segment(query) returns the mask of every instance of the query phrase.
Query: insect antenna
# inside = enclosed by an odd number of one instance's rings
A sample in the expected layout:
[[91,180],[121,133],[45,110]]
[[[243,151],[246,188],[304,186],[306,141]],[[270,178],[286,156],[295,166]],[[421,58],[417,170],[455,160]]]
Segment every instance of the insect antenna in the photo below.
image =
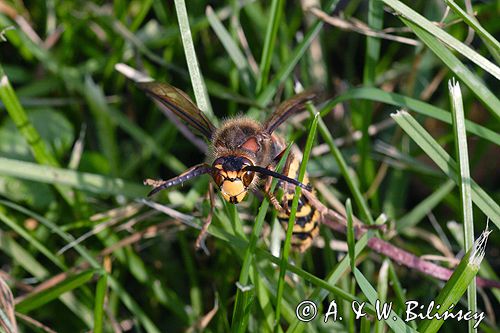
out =
[[203,163],[194,166],[184,172],[180,175],[175,177],[168,180],[162,180],[144,179],[144,185],[154,186],[153,190],[148,193],[148,197],[149,197],[164,189],[180,184],[186,181],[204,174],[211,173],[213,169],[210,165]]
[[243,169],[246,171],[253,171],[261,174],[264,175],[279,179],[300,187],[308,191],[312,191],[312,187],[310,185],[306,185],[294,179],[288,177],[284,175],[259,166],[248,166]]

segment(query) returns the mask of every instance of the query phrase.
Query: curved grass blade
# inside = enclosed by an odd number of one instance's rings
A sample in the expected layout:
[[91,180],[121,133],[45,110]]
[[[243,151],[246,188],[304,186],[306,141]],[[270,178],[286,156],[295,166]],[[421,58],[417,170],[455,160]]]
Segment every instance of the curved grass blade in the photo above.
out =
[[[458,183],[458,167],[456,162],[412,116],[407,111],[399,111],[391,116],[398,124],[420,147],[438,166],[444,173],[456,183]],[[492,221],[500,230],[500,208],[496,202],[475,182],[471,179],[472,197],[473,201]]]
[[[392,105],[411,110],[420,114],[442,121],[451,125],[452,123],[452,116],[450,112],[419,100],[399,94],[385,91],[379,88],[365,87],[353,88],[346,91],[323,105],[320,112],[322,117],[333,110],[334,106],[340,103],[348,100],[365,99],[381,102]],[[485,127],[466,119],[465,123],[467,131],[500,146],[500,134]]]
[[468,26],[473,28],[483,41],[490,51],[497,63],[500,63],[500,43],[485,29],[481,25],[474,17],[469,16],[469,14],[462,9],[459,5],[452,0],[445,0],[446,4],[457,14],[461,17]]
[[434,36],[410,21],[402,18],[403,22],[412,29],[419,38],[433,51],[435,55],[439,57],[462,82],[468,86],[471,90],[484,104],[491,113],[493,115],[498,119],[500,119],[500,101],[496,95],[491,92],[480,78],[475,74],[464,64],[444,45],[436,38]]
[[411,20],[410,28],[415,31],[414,27],[418,27],[418,29],[438,38],[440,42],[444,43],[464,56],[482,68],[488,73],[500,80],[500,68],[492,63],[487,59],[473,50],[468,46],[453,37],[442,29],[438,28],[437,26],[415,11],[398,0],[383,0],[383,2],[392,8],[398,13],[400,14],[400,18],[406,23]]

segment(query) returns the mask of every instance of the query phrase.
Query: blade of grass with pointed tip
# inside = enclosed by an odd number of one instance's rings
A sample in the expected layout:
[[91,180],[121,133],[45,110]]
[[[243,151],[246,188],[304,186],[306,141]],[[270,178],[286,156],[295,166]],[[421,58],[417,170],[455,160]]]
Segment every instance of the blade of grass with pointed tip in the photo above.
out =
[[[398,124],[437,165],[449,177],[456,183],[458,183],[458,168],[457,164],[451,157],[434,139],[407,111],[399,111],[395,114],[390,115]],[[472,196],[472,200],[483,212],[487,216],[491,219],[494,224],[500,229],[500,207],[478,184],[471,180]]]
[[[353,88],[346,91],[323,105],[320,112],[322,117],[333,110],[334,106],[340,103],[348,100],[367,99],[405,108],[426,116],[442,121],[451,125],[452,123],[452,116],[449,112],[435,106],[413,98],[395,93],[385,91],[378,88],[364,87]],[[500,146],[500,134],[478,124],[466,119],[465,121],[467,131],[496,144]]]
[[[283,296],[286,268],[291,247],[291,241],[296,214],[299,200],[301,196],[301,188],[298,186],[295,187],[295,192],[291,207],[285,241],[282,252],[280,264],[280,272],[276,300],[276,318],[274,331],[279,332],[280,322],[281,300]],[[303,181],[306,171],[307,162],[308,162],[311,150],[316,137],[316,131],[319,119],[319,113],[316,113],[311,124],[299,170],[297,179],[300,183]]]
[[[458,82],[453,79],[449,81],[449,89],[451,106],[453,117],[453,129],[455,140],[455,155],[458,161],[458,185],[460,192],[460,198],[462,209],[462,216],[463,220],[465,253],[473,246],[474,240],[474,229],[472,205],[471,191],[470,182],[471,178],[469,168],[469,164],[467,138],[465,133],[464,114],[461,90]],[[474,313],[477,312],[477,306],[476,283],[474,278],[469,285],[467,291],[467,295],[469,310]],[[469,320],[469,332],[474,332],[474,322]]]
[[102,88],[96,84],[89,75],[85,79],[84,95],[96,125],[96,130],[98,138],[98,142],[101,149],[102,153],[106,158],[109,164],[113,176],[118,175],[119,167],[120,163],[119,159],[119,155],[116,137],[116,127],[109,115],[108,107]]

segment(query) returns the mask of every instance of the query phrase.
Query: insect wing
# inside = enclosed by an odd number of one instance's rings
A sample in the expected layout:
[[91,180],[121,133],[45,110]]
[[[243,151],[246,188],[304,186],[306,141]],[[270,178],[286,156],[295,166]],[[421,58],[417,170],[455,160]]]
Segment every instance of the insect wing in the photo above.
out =
[[285,121],[291,116],[305,109],[305,103],[314,99],[316,95],[310,91],[305,91],[287,100],[280,104],[274,112],[269,117],[264,124],[264,128],[268,133],[272,133],[277,128]]
[[165,83],[151,82],[141,82],[137,85],[154,98],[160,102],[172,112],[210,140],[216,128],[200,109],[192,102],[188,95],[181,90]]

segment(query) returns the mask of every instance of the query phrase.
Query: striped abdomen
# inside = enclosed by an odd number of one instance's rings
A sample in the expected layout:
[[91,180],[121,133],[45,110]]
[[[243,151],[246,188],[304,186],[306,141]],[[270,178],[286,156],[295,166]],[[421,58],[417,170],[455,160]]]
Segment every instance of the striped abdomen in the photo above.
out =
[[[308,249],[319,232],[320,214],[308,201],[308,200],[302,193],[299,199],[295,222],[293,227],[292,242],[293,249],[300,252],[303,252]],[[278,214],[278,219],[286,230],[288,226],[289,212],[292,206],[292,202],[295,194],[295,188],[282,183],[280,185],[285,187],[281,205],[286,209]],[[299,149],[294,146],[291,151],[287,159],[285,166],[283,170],[283,174],[293,179],[297,179],[302,155]],[[305,184],[309,184],[307,172],[302,182]]]

